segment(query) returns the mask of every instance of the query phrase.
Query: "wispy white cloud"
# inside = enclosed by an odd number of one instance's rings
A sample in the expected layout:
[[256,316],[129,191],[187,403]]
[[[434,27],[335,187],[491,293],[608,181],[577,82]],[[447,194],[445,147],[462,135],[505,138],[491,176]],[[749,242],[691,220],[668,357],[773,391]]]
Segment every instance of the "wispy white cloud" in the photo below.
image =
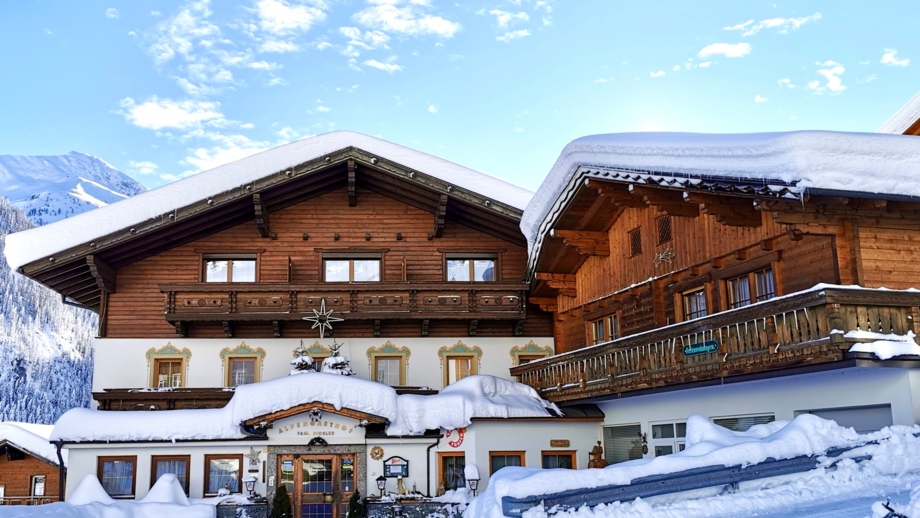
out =
[[529,30],[522,29],[520,30],[510,31],[500,36],[496,36],[496,40],[507,43],[513,40],[523,38],[529,36],[530,34]]
[[798,18],[775,18],[765,19],[758,22],[751,20],[731,26],[723,28],[727,31],[742,31],[742,36],[751,36],[756,34],[763,30],[774,29],[780,34],[788,34],[789,30],[794,30],[810,22],[816,22],[822,18],[821,12],[817,12],[809,16]]
[[276,132],[276,135],[280,138],[286,141],[292,141],[297,139],[300,133],[289,126],[285,126]]
[[425,9],[430,7],[426,2],[398,0],[371,0],[372,5],[354,14],[352,19],[364,26],[375,29],[413,37],[432,35],[448,38],[453,37],[455,33],[461,29],[461,24],[436,15],[426,13]]
[[128,162],[132,173],[143,175],[152,175],[157,173],[158,167],[156,163],[149,161],[133,161],[133,160]]
[[213,102],[191,100],[177,101],[169,99],[163,99],[153,96],[148,100],[138,104],[133,98],[127,97],[120,102],[121,109],[118,113],[124,116],[129,123],[142,128],[154,130],[172,129],[187,130],[198,128],[205,124],[209,124],[221,126],[225,125],[226,119],[219,109],[219,103]]
[[489,10],[489,14],[494,15],[499,26],[503,28],[508,27],[509,24],[515,22],[525,22],[529,21],[529,15],[523,11],[514,13],[497,9]]
[[889,66],[902,67],[908,67],[910,60],[909,58],[897,58],[897,50],[893,49],[885,49],[882,57],[880,61],[881,63]]
[[194,136],[212,142],[212,145],[188,149],[188,154],[181,162],[192,167],[181,174],[184,178],[198,172],[211,169],[252,155],[270,148],[272,144],[262,141],[254,141],[243,135],[226,135],[215,132],[199,132]]
[[161,12],[157,10],[154,10],[150,12],[150,15],[154,17],[158,17],[162,16],[162,14]]
[[862,84],[864,84],[872,82],[876,80],[877,79],[877,75],[875,74],[871,74],[863,79],[857,79],[857,83]]
[[754,102],[757,103],[764,103],[768,102],[768,98],[765,97],[758,94],[754,96]]
[[779,86],[783,86],[791,89],[795,88],[795,86],[791,81],[789,78],[783,78],[778,81]]
[[655,78],[660,77],[665,75],[667,73],[663,70],[658,70],[660,71],[655,71],[650,73],[650,77]]
[[730,58],[739,58],[748,55],[751,51],[751,46],[746,43],[742,42],[737,44],[719,43],[711,44],[705,47],[698,52],[697,56],[701,58],[706,58],[711,56],[720,55]]
[[397,64],[390,62],[382,62],[375,59],[371,59],[363,62],[364,65],[384,71],[390,73],[403,70],[403,67]]
[[301,50],[299,45],[293,42],[274,39],[267,39],[258,46],[258,52],[263,53],[279,53],[298,52]]
[[263,60],[251,62],[246,65],[250,68],[258,70],[272,71],[280,69],[283,65],[279,63],[273,62],[268,62]]
[[816,71],[826,79],[824,86],[819,80],[812,81],[808,83],[807,88],[818,94],[822,94],[828,92],[833,95],[842,93],[846,88],[840,76],[846,71],[844,66],[832,60],[815,63],[821,67]]
[[432,104],[429,104],[427,108],[427,111],[430,113],[434,114],[438,112],[438,107]]
[[325,20],[328,7],[326,3],[321,0],[310,2],[306,4],[293,4],[283,0],[258,0],[255,5],[256,12],[259,19],[258,23],[261,30],[276,36],[283,36],[299,32],[306,32],[315,24]]
[[348,39],[345,48],[341,51],[343,55],[354,58],[358,58],[363,50],[384,49],[389,49],[387,43],[391,38],[385,33],[378,30],[371,30],[362,32],[358,27],[340,27],[339,32]]
[[105,12],[105,17],[109,19],[118,19],[120,16],[118,9],[114,8],[108,8]]

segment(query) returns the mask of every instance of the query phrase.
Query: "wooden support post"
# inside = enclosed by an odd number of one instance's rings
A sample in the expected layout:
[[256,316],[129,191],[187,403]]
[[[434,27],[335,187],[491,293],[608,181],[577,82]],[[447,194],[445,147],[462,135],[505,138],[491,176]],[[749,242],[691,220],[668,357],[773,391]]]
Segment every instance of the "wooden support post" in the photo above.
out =
[[187,337],[188,333],[188,327],[186,322],[182,321],[178,321],[174,323],[175,331],[178,337],[183,338]]
[[476,319],[472,319],[474,320],[470,320],[469,324],[468,335],[471,336],[475,336],[477,331],[479,321]]
[[96,286],[101,290],[108,293],[115,293],[116,287],[116,270],[94,255],[86,255],[86,261],[92,275],[96,282]]
[[226,337],[231,338],[233,337],[233,326],[232,322],[228,321],[221,321],[221,323],[224,333]]
[[262,238],[270,238],[269,219],[268,212],[264,205],[260,193],[255,193],[252,197],[253,202],[255,219],[259,233]]
[[350,159],[347,161],[348,175],[348,203],[349,207],[355,207],[357,203],[356,196],[356,168],[354,159]]
[[426,337],[424,336],[428,336],[429,332],[429,326],[430,322],[429,319],[424,319],[423,321],[422,319],[421,330],[421,336]]
[[433,237],[440,238],[442,235],[445,223],[448,199],[448,195],[442,194],[440,197],[438,205],[435,213]]
[[373,323],[373,333],[375,337],[379,337],[381,333],[381,320],[379,319],[375,319]]
[[277,338],[282,336],[281,327],[281,321],[277,320],[273,320],[272,322],[273,336]]

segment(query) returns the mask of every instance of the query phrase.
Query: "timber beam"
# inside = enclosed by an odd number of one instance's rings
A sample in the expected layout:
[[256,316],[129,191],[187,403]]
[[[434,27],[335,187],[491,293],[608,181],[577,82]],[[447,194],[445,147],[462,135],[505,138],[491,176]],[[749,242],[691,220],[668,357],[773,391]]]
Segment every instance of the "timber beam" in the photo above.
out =
[[664,212],[672,216],[685,217],[697,217],[699,214],[699,207],[685,202],[681,191],[673,190],[648,188],[635,185],[629,185],[629,192],[643,201],[646,205],[656,207],[660,212]]
[[610,254],[609,237],[607,232],[594,231],[562,230],[552,229],[549,235],[563,239],[565,245],[575,248],[579,254],[589,256],[595,256],[608,257]]
[[471,336],[475,336],[477,332],[479,322],[477,319],[473,319],[469,321],[468,331],[468,335]]
[[233,326],[233,322],[225,320],[224,319],[221,323],[224,333],[227,338],[233,338],[234,333]]
[[553,297],[530,297],[528,300],[530,303],[536,305],[546,312],[553,313],[557,312],[558,308],[558,303],[557,298]]
[[376,318],[373,322],[373,333],[374,337],[379,337],[381,333],[381,320]]
[[282,336],[282,331],[281,327],[282,325],[280,320],[274,320],[270,323],[272,324],[272,328],[273,336],[277,338],[278,338]]
[[268,211],[264,204],[260,194],[256,193],[252,197],[254,208],[255,220],[259,233],[262,238],[266,238],[270,237],[269,220]]
[[187,337],[188,333],[188,327],[187,322],[181,321],[177,321],[173,323],[175,330],[178,337],[183,338]]
[[421,336],[425,337],[429,335],[429,330],[430,320],[428,319],[423,319],[421,325]]
[[357,205],[356,190],[356,168],[354,159],[350,159],[347,161],[348,197],[348,207],[354,207]]
[[447,194],[441,194],[435,214],[434,229],[433,233],[434,237],[440,238],[443,233],[446,217],[448,198]]
[[638,208],[643,207],[647,204],[640,198],[632,195],[628,185],[596,181],[597,180],[585,179],[585,186],[595,189],[599,197],[611,200],[616,205],[622,207],[629,207]]
[[513,329],[513,336],[522,336],[524,331],[524,326],[526,321],[523,319],[519,319],[514,322]]
[[750,227],[758,227],[762,225],[761,213],[755,208],[752,200],[745,198],[722,196],[689,192],[684,192],[683,197],[686,202],[698,206],[701,212],[715,217],[716,221],[727,226]]

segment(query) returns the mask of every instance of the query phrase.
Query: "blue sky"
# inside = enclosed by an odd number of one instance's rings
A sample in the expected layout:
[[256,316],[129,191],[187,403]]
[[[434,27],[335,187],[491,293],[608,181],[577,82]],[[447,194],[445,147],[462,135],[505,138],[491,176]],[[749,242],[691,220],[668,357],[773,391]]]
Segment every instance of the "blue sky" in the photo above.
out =
[[910,1],[753,1],[494,0],[490,1],[396,0],[98,1],[0,0],[0,154],[59,154],[75,150],[99,156],[150,188],[304,136],[338,130],[363,132],[449,159],[535,190],[567,142],[588,134],[635,131],[749,132],[818,129],[874,132],[920,89],[920,43],[915,36],[920,2]]

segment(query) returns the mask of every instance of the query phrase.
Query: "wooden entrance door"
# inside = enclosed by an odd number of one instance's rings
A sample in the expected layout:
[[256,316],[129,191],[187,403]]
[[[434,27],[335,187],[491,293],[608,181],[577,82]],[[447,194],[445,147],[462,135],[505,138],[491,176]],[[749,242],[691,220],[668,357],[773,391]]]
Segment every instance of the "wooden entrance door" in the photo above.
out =
[[356,454],[329,454],[327,455],[280,455],[278,461],[279,485],[285,485],[292,499],[294,518],[346,518],[348,501],[355,489],[356,475]]

